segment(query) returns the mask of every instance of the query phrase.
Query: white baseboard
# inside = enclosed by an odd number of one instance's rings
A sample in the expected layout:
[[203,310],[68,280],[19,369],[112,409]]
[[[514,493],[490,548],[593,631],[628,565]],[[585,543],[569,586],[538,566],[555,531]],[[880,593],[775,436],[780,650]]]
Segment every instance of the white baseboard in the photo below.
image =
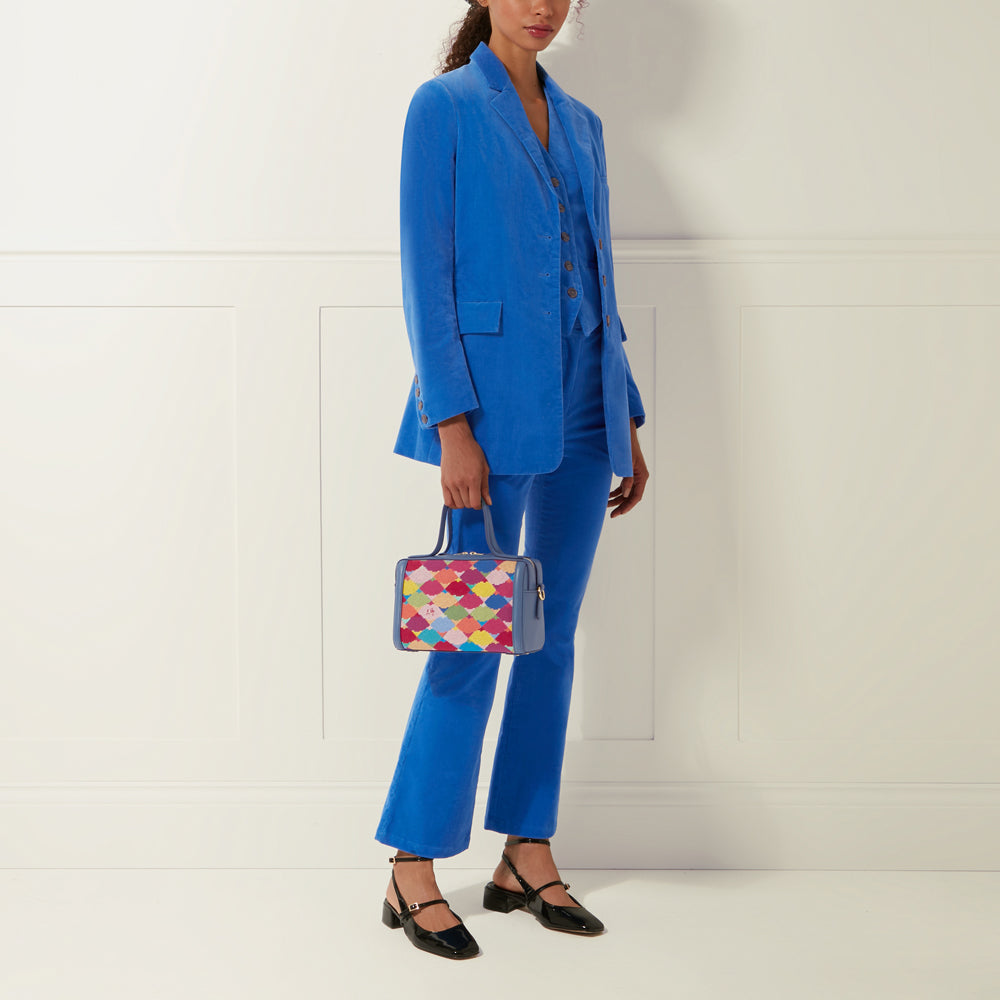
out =
[[[814,783],[563,783],[556,857],[562,868],[641,869],[1000,870],[1000,784]],[[71,784],[9,784],[0,786],[0,867],[13,868],[202,868],[382,868],[393,849],[373,839],[388,785],[370,782],[83,782]],[[469,850],[442,862],[455,868],[486,868],[494,866],[503,837],[482,827],[486,789],[479,788]]]

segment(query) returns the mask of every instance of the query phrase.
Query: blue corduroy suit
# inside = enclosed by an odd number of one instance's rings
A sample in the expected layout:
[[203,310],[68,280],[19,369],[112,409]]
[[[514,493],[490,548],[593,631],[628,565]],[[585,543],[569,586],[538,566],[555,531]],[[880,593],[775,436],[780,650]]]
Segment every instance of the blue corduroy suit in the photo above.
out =
[[[622,345],[626,337],[615,302],[603,133],[599,116],[560,88],[540,64],[536,64],[549,112],[548,150],[536,136],[502,61],[482,42],[467,65],[420,84],[411,100],[403,135],[400,217],[404,314],[416,371],[396,444],[396,453],[439,465],[438,422],[464,412],[489,464],[492,521],[503,552],[517,552],[523,519],[526,551],[542,563],[546,587],[544,648],[512,660],[484,822],[484,828],[515,836],[550,837],[555,831],[573,673],[574,637],[579,611],[606,514],[612,475],[633,475],[629,419],[640,427],[646,416]],[[430,652],[420,677],[375,839],[404,851],[432,858],[453,856],[469,847],[484,733],[495,696],[500,654]],[[487,551],[482,512],[466,508],[453,512],[453,551]]]

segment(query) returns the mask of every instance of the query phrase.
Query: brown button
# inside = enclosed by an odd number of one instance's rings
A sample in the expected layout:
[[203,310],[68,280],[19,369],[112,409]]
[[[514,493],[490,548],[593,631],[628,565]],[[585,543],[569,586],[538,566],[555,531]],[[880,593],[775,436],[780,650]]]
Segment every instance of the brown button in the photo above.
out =
[[414,377],[414,383],[417,384],[419,383],[419,380],[416,374]]
[[603,249],[603,243],[602,238],[599,238],[599,248]]
[[575,298],[577,295],[577,291],[575,287],[570,287],[567,291],[568,297]]
[[559,203],[559,209],[560,213],[565,211],[565,206],[561,203]]
[[606,324],[609,325],[610,325],[610,315],[606,315]]
[[556,177],[552,177],[551,179],[554,186],[557,187],[559,186],[559,179]]
[[605,286],[607,285],[606,275],[602,275],[602,281]]
[[569,234],[565,232],[561,232],[561,237],[563,242],[569,242],[570,238]]
[[418,386],[414,389],[416,397],[420,397],[421,394],[419,386]]
[[573,266],[572,262],[568,261],[564,261],[564,266],[567,271],[571,271],[573,270]]
[[421,415],[421,419],[425,425],[428,421],[428,417],[426,413],[425,413]]
[[418,398],[417,403],[418,410],[422,410],[423,408],[423,402],[420,398],[419,400]]

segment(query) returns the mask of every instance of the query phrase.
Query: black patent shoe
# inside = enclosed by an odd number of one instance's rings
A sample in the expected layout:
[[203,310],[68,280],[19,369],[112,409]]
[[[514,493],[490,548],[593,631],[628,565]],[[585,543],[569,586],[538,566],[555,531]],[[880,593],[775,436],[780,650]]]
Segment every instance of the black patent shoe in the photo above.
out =
[[[568,883],[555,880],[536,888],[529,885],[517,871],[507,854],[503,852],[502,859],[523,888],[524,892],[517,892],[500,887],[492,880],[485,886],[483,904],[486,909],[510,913],[513,909],[526,908],[542,924],[551,929],[586,935],[601,934],[605,929],[604,924],[572,896],[576,906],[555,905],[541,898],[540,892],[549,886],[562,885],[566,890],[570,887]],[[549,844],[549,839],[517,837],[508,842],[504,846],[525,842]]]
[[[419,903],[407,904],[401,895],[393,870],[392,883],[400,908],[398,914],[387,899],[383,898],[382,922],[391,929],[403,927],[407,936],[414,946],[421,950],[450,959],[464,959],[474,957],[480,953],[479,945],[463,923],[438,931],[431,931],[419,925],[412,916],[417,910],[437,904],[447,905],[447,901],[441,898]],[[432,859],[417,856],[395,857],[388,858],[394,864],[403,861],[424,861]],[[457,914],[451,910],[454,916],[461,921]]]

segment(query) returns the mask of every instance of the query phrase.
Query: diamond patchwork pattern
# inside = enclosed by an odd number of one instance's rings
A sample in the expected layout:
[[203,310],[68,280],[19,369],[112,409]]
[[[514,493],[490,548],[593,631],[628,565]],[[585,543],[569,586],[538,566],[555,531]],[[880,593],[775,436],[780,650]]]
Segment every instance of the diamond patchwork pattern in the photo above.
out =
[[405,566],[400,627],[401,642],[410,650],[427,650],[512,653],[513,649],[512,631],[515,561],[490,559],[473,560],[449,558],[441,559],[409,560]]

